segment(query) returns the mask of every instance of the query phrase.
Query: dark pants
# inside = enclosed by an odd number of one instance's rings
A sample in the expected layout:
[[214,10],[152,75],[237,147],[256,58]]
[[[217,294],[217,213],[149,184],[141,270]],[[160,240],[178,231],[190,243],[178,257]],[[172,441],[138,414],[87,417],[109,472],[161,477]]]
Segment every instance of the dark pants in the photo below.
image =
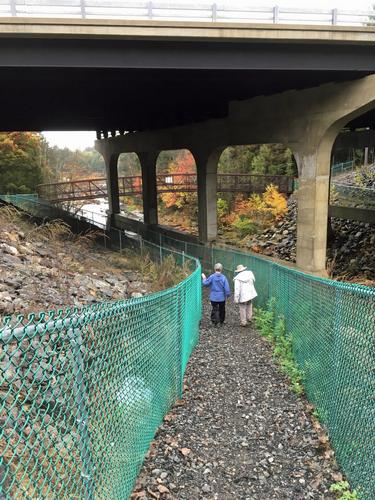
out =
[[213,324],[224,323],[225,317],[225,301],[220,302],[212,301],[211,300],[212,307],[211,316],[211,320]]

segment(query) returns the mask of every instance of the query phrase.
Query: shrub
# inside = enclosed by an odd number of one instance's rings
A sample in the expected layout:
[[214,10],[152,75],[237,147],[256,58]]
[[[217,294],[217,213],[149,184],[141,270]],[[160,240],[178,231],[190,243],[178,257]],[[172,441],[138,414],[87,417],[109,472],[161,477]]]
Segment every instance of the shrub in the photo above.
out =
[[239,233],[240,238],[243,238],[251,234],[253,234],[257,232],[257,225],[249,219],[245,217],[241,217],[239,218],[238,218],[234,221],[233,226]]
[[294,359],[291,336],[286,333],[285,326],[285,321],[283,317],[279,317],[275,323],[274,300],[270,299],[266,309],[257,308],[255,311],[255,323],[260,332],[260,334],[273,344],[273,353],[279,364],[283,373],[289,377],[292,390],[298,395],[303,394],[303,387],[302,382],[303,378],[303,374]]
[[240,239],[270,226],[287,212],[287,202],[285,196],[279,193],[277,188],[272,185],[268,185],[264,194],[253,194],[247,199],[243,199],[242,195],[237,197],[234,204],[234,209],[232,213],[224,217],[224,222],[228,225],[232,225],[238,231]]
[[218,198],[217,201],[217,216],[219,220],[225,219],[223,218],[228,215],[229,209],[229,205],[227,201],[221,198]]

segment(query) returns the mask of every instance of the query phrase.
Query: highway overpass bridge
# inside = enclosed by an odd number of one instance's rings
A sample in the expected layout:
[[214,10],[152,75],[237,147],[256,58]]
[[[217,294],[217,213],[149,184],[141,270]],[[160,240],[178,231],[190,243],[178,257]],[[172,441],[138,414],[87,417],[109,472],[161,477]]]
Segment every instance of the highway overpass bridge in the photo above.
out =
[[254,24],[239,23],[65,19],[41,19],[11,17],[0,19],[0,130],[97,130],[96,148],[105,158],[112,225],[121,226],[124,222],[119,215],[117,160],[122,152],[138,153],[142,168],[145,226],[157,227],[156,188],[156,161],[159,151],[186,148],[192,152],[197,166],[200,241],[214,241],[217,232],[216,213],[217,161],[226,146],[259,143],[284,143],[293,150],[299,169],[297,265],[303,269],[320,273],[325,267],[330,155],[336,138],[341,130],[375,129],[375,31],[373,27]]

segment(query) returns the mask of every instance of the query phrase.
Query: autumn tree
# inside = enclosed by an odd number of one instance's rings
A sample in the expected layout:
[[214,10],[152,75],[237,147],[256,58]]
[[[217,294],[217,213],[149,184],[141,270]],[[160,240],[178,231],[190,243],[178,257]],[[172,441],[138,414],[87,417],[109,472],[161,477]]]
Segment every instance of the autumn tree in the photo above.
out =
[[59,148],[56,146],[47,148],[46,159],[48,167],[53,174],[53,180],[58,181],[67,181],[80,179],[84,178],[101,177],[105,176],[105,170],[103,157],[96,151],[92,148],[87,148],[83,151],[78,150],[74,151],[67,148]]
[[235,229],[241,239],[254,233],[260,232],[269,227],[286,214],[287,210],[287,204],[286,197],[278,191],[276,187],[271,184],[267,186],[266,191],[262,194],[253,194],[246,198],[241,195],[237,196],[234,204],[233,211],[227,215],[224,214],[219,220],[222,224]]
[[[185,186],[187,181],[186,174],[194,174],[196,170],[195,162],[191,153],[186,150],[175,152],[178,154],[172,155],[173,152],[165,152],[166,154],[170,153],[170,162],[163,166],[163,173],[169,174],[173,174],[173,184]],[[196,207],[197,201],[197,196],[196,192],[185,192],[169,192],[161,194],[161,199],[166,208],[170,208],[181,209],[188,205],[191,207]],[[193,185],[195,185],[195,181],[194,179]]]
[[141,167],[139,159],[137,153],[124,153],[119,156],[118,163],[118,172],[120,176],[137,176],[141,175]]

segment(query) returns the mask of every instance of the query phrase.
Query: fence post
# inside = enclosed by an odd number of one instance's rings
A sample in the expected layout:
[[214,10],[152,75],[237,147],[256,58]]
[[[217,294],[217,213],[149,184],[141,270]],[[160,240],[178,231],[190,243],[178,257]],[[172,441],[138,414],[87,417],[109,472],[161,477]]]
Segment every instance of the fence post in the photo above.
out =
[[119,237],[119,244],[120,250],[120,254],[122,254],[122,233],[119,229],[118,231]]
[[273,23],[276,24],[279,22],[279,6],[277,5],[273,7]]
[[337,25],[338,15],[338,10],[339,9],[335,8],[333,9],[332,10],[332,25]]
[[217,20],[217,4],[215,3],[213,3],[211,7],[212,13],[212,22],[216,22]]
[[85,19],[86,17],[86,9],[85,0],[80,0],[81,15],[82,19]]
[[93,479],[94,466],[91,454],[90,441],[90,437],[88,429],[88,412],[86,407],[86,403],[88,399],[86,386],[84,380],[84,366],[81,349],[83,342],[80,329],[76,328],[72,328],[68,331],[72,352],[73,376],[73,388],[77,410],[76,421],[80,439],[78,445],[82,462],[82,470],[81,475],[85,488],[85,498],[90,499],[94,498],[94,477]]
[[160,265],[162,262],[162,236],[160,232],[159,235],[159,249],[160,261]]
[[11,16],[13,17],[17,16],[17,11],[16,0],[10,0],[10,6]]

